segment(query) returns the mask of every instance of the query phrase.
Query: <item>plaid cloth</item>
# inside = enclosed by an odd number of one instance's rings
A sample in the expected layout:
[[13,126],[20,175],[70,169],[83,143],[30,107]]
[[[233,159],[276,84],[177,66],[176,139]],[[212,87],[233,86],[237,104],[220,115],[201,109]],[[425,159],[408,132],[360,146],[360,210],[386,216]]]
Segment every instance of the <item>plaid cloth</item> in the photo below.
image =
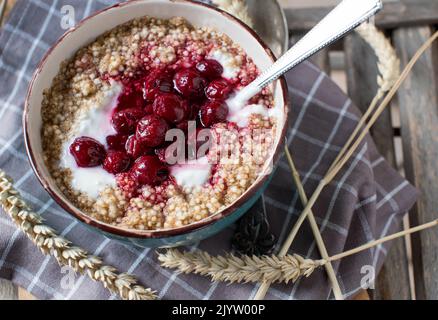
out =
[[[29,165],[24,149],[21,124],[22,108],[28,83],[37,64],[52,43],[63,33],[60,24],[62,5],[72,5],[72,0],[19,0],[0,34],[0,166],[15,179],[15,184],[27,201],[61,234],[122,271],[135,274],[143,285],[158,291],[159,297],[165,299],[248,299],[253,297],[259,286],[255,284],[233,285],[211,283],[209,279],[191,275],[178,275],[159,266],[154,250],[127,247],[90,231],[73,219],[55,204],[37,181]],[[313,209],[330,255],[336,254],[399,230],[402,216],[415,203],[416,190],[392,169],[378,153],[369,136],[345,168],[324,191]],[[292,102],[291,123],[288,140],[308,195],[311,194],[352,131],[360,115],[356,107],[327,76],[307,61],[286,75]],[[98,283],[94,283],[84,276],[76,276],[70,285],[66,285],[67,270],[59,267],[53,258],[41,254],[4,213],[0,213],[0,277],[11,280],[41,299],[117,299]],[[283,159],[280,163],[274,179],[262,199],[273,229],[281,244],[302,210],[299,198],[294,189],[287,164]],[[344,297],[350,297],[361,289],[363,266],[373,266],[378,273],[388,251],[388,245],[383,245],[335,263]],[[269,292],[267,299],[324,299],[333,298],[324,268],[315,272],[310,278],[300,280],[294,285],[274,285]],[[291,251],[308,257],[320,258],[309,226],[305,223]],[[196,247],[214,254],[220,254],[230,250],[230,240],[234,230],[230,228],[215,237],[200,243]],[[75,0],[76,19],[82,18],[115,1],[100,1]]]

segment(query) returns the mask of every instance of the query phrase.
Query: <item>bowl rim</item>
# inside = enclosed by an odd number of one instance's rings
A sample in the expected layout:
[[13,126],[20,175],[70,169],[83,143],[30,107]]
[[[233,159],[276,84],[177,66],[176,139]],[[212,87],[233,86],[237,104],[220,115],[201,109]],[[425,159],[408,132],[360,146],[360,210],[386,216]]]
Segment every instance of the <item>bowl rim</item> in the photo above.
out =
[[[270,175],[266,174],[252,185],[238,200],[223,210],[200,221],[192,224],[176,228],[157,230],[147,230],[125,229],[102,222],[87,215],[75,206],[69,201],[64,201],[54,189],[36,161],[36,157],[32,148],[29,129],[29,113],[30,107],[29,102],[36,79],[40,72],[44,68],[49,57],[55,48],[70,34],[74,32],[89,20],[105,12],[123,7],[138,2],[145,2],[145,0],[133,0],[125,2],[119,3],[102,9],[82,20],[75,26],[64,33],[50,48],[45,54],[36,69],[29,85],[25,101],[22,121],[23,123],[23,130],[26,152],[31,166],[38,180],[43,187],[60,207],[64,209],[66,212],[85,224],[116,236],[125,237],[133,239],[160,239],[186,235],[212,225],[220,220],[230,216],[240,207],[246,203],[268,180]],[[200,2],[196,2],[192,0],[170,0],[169,4],[177,2],[186,3],[197,6],[201,6],[219,13],[227,19],[230,19],[239,24],[262,46],[272,61],[276,61],[276,58],[269,46],[256,34],[256,32],[243,22],[223,10]],[[289,103],[288,91],[285,78],[282,76],[278,80],[281,89],[283,93],[284,121],[284,126],[279,140],[272,158],[275,166],[278,161],[282,152],[281,146],[285,143],[288,125]]]

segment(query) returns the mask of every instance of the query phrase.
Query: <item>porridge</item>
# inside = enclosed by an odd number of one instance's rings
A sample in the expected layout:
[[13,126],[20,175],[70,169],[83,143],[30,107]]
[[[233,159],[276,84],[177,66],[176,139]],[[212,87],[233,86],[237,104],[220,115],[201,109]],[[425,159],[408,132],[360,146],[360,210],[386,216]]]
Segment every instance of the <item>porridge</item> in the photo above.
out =
[[274,142],[276,124],[272,92],[267,88],[242,108],[230,107],[227,101],[233,94],[256,78],[260,72],[245,52],[228,37],[212,29],[193,27],[180,17],[167,20],[143,17],[119,26],[103,35],[87,46],[79,50],[72,59],[63,63],[51,87],[44,92],[42,111],[43,124],[42,133],[44,160],[58,187],[73,204],[94,218],[106,223],[129,229],[151,230],[175,228],[197,222],[220,211],[233,203],[245,193],[257,179],[265,166]]

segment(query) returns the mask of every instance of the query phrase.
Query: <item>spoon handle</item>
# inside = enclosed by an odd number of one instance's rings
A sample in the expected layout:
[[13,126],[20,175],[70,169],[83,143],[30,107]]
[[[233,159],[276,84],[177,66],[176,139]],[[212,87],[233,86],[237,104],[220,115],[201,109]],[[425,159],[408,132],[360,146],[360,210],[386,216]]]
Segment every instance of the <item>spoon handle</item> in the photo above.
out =
[[294,67],[319,51],[325,47],[343,36],[377,13],[382,7],[382,0],[344,0],[336,7],[295,45],[266,70],[254,81],[238,93],[236,97],[241,101],[247,101],[269,84]]

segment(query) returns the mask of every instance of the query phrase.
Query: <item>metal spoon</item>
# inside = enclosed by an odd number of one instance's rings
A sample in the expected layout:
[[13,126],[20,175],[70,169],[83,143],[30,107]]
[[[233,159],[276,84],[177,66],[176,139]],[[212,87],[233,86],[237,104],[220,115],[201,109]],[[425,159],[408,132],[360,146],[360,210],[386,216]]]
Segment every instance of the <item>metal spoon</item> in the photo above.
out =
[[336,7],[294,46],[281,57],[270,67],[266,70],[254,81],[240,91],[228,101],[230,108],[238,109],[244,106],[247,101],[258,93],[265,87],[285,73],[297,65],[357,27],[363,22],[375,15],[383,6],[381,0],[344,0]]

